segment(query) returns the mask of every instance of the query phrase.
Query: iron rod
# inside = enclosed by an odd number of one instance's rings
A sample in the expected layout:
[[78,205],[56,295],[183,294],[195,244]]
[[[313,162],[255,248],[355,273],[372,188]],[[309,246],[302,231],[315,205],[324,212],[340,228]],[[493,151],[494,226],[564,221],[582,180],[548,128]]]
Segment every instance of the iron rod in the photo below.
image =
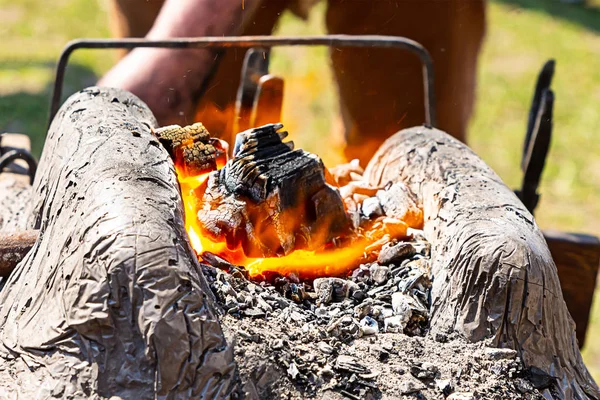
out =
[[79,39],[69,42],[63,50],[59,58],[56,70],[56,76],[52,93],[48,128],[59,109],[66,67],[71,54],[77,49],[120,49],[151,48],[190,49],[197,48],[226,48],[237,47],[248,48],[252,47],[297,46],[363,47],[393,48],[407,50],[418,56],[423,66],[423,76],[425,112],[425,123],[429,126],[436,126],[436,116],[433,62],[430,55],[424,47],[416,41],[403,37],[375,35],[363,35],[359,36],[345,35],[325,35],[319,36],[288,37],[284,36],[249,36],[227,37],[176,38],[160,40],[150,40],[142,38],[112,39]]

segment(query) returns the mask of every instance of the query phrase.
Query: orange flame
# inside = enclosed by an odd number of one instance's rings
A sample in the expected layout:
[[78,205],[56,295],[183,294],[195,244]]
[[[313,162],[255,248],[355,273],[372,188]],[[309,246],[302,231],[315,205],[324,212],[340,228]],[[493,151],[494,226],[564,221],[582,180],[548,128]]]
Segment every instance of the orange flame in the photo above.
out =
[[[230,249],[225,241],[217,242],[206,236],[201,234],[203,230],[197,217],[198,212],[202,205],[202,197],[210,172],[194,176],[187,176],[185,168],[176,163],[176,168],[180,185],[185,212],[185,227],[192,247],[200,258],[205,251],[215,254],[233,264],[243,266],[247,271],[250,277],[256,278],[271,273],[287,276],[293,273],[301,279],[312,279],[324,276],[341,276],[358,266],[362,262],[366,262],[369,254],[380,249],[382,245],[394,238],[406,237],[408,227],[404,222],[387,218],[381,218],[372,225],[370,230],[346,247],[339,248],[332,245],[318,251],[296,250],[285,256],[265,258],[254,258],[246,256],[241,246]],[[217,160],[217,170],[225,165],[226,157]]]
[[254,258],[246,257],[241,247],[233,249],[228,248],[225,242],[216,242],[209,238],[200,234],[202,229],[196,216],[201,204],[201,196],[198,192],[207,180],[209,173],[194,176],[184,177],[182,168],[176,167],[182,194],[182,198],[185,209],[185,228],[188,234],[191,245],[197,255],[201,257],[204,252],[211,252],[234,264],[244,266],[251,277],[257,277],[266,272],[272,272],[287,275],[293,273],[304,279],[311,279],[321,276],[338,276],[344,274],[353,267],[357,265],[357,261],[363,257],[367,244],[365,240],[355,243],[349,247],[319,252],[303,250],[297,250],[286,256],[269,258]]

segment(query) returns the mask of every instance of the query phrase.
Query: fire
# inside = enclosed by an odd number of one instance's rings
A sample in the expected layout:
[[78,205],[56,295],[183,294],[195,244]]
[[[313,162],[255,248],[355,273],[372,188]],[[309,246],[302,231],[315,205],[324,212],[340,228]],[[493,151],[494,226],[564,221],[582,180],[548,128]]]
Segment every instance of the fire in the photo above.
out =
[[196,216],[200,206],[202,187],[207,180],[210,172],[195,176],[185,176],[182,168],[176,167],[182,194],[182,198],[185,209],[185,227],[192,247],[200,258],[204,252],[213,253],[234,264],[244,266],[251,277],[257,277],[268,271],[285,275],[293,273],[303,278],[308,279],[324,276],[334,276],[343,274],[353,267],[363,256],[368,243],[364,240],[353,244],[351,247],[339,248],[327,251],[318,252],[302,250],[297,250],[286,256],[269,258],[247,258],[241,248],[230,249],[225,242],[216,242],[205,236],[201,235],[202,229]]
[[[190,176],[184,167],[176,162],[176,169],[180,185],[185,212],[185,228],[188,234],[191,246],[200,258],[207,252],[214,254],[235,265],[243,266],[247,271],[250,277],[257,278],[271,274],[279,274],[285,276],[294,274],[301,279],[312,279],[323,276],[341,276],[358,266],[362,262],[367,261],[370,254],[380,249],[382,245],[395,238],[406,237],[408,227],[404,222],[387,218],[380,218],[374,222],[368,232],[364,232],[345,246],[339,248],[333,244],[329,244],[319,251],[296,250],[287,255],[279,257],[261,258],[247,257],[241,247],[229,248],[225,241],[217,242],[202,233],[202,228],[197,217],[198,212],[202,205],[202,197],[206,183],[211,172]],[[224,152],[217,162],[217,169],[222,168],[226,162],[226,156]]]

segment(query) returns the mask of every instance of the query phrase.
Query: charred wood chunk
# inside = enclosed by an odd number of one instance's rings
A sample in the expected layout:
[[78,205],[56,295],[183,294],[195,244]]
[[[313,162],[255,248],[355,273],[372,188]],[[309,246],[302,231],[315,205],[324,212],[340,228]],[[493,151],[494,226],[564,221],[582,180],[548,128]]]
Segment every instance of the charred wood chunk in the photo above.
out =
[[177,164],[184,168],[187,175],[196,175],[216,170],[217,166],[217,160],[223,151],[218,144],[217,140],[210,137],[208,130],[204,127],[202,123],[197,123],[183,127],[176,125],[171,125],[154,130],[155,134]]
[[420,229],[423,225],[423,213],[415,195],[403,182],[395,182],[387,185],[385,190],[380,190],[375,194],[386,216],[398,219],[405,222],[409,226]]
[[214,170],[216,169],[217,149],[212,144],[208,143],[197,142],[190,145],[182,147],[181,151],[184,164],[190,174],[194,175]]
[[263,257],[288,254],[295,249],[317,249],[333,239],[346,233],[350,226],[340,194],[336,189],[326,183],[324,165],[317,156],[299,149],[293,151],[293,144],[281,141],[287,136],[287,132],[277,132],[283,126],[279,124],[252,129],[238,134],[234,149],[234,156],[223,169],[211,175],[204,196],[203,207],[198,213],[199,220],[208,234],[218,240],[226,239],[230,246],[242,246],[247,256]]
[[203,125],[202,123],[195,123],[195,124],[183,127],[176,125],[171,125],[159,128],[154,131],[160,141],[164,144],[168,151],[183,145],[190,141],[195,142],[199,141],[206,142],[210,137],[209,133]]

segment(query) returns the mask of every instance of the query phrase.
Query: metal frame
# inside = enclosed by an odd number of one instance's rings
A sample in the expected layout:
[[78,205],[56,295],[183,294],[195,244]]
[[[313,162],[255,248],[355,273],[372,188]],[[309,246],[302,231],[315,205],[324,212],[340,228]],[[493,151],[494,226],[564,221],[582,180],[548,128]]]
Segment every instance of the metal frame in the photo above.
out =
[[241,48],[262,47],[269,48],[277,46],[310,46],[387,48],[407,50],[418,56],[423,66],[423,75],[425,114],[425,124],[429,126],[436,126],[436,109],[434,87],[434,74],[432,58],[426,49],[416,41],[403,37],[375,35],[323,35],[321,36],[254,36],[220,37],[179,38],[160,40],[151,40],[140,38],[116,39],[80,39],[69,42],[63,50],[58,61],[55,80],[52,94],[48,127],[49,127],[59,108],[62,94],[65,71],[71,54],[77,49],[117,49],[154,48],[188,49],[197,48]]
[[30,179],[30,184],[34,184],[33,183],[37,169],[37,161],[27,149],[17,148],[13,148],[9,146],[5,147],[2,146],[2,139],[4,134],[0,134],[0,174],[4,172],[4,169],[10,166],[14,161],[19,160],[23,160],[27,165],[27,174]]

